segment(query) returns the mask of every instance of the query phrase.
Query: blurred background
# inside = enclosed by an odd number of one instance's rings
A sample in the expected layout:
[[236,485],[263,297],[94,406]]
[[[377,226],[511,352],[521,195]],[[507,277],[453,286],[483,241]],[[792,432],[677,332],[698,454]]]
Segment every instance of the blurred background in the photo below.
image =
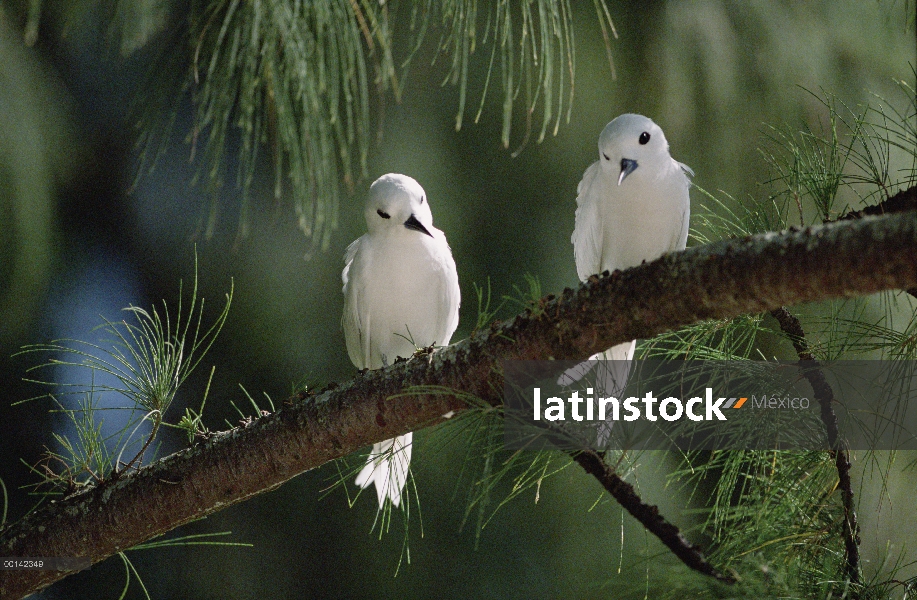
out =
[[[751,2],[606,2],[618,35],[611,43],[613,78],[593,4],[572,5],[576,46],[576,88],[571,120],[540,144],[530,141],[515,158],[525,114],[518,108],[510,150],[502,148],[500,91],[486,98],[479,123],[473,121],[489,53],[481,50],[471,60],[469,106],[462,128],[456,132],[457,89],[441,83],[446,71],[428,42],[415,57],[399,103],[389,93],[368,158],[368,174],[344,194],[327,249],[312,252],[288,201],[275,199],[269,159],[256,172],[246,216],[232,178],[220,191],[215,221],[211,212],[212,192],[193,181],[200,165],[185,137],[194,123],[190,96],[175,98],[177,133],[153,171],[138,173],[137,137],[128,108],[169,37],[160,35],[124,57],[101,17],[109,3],[99,2],[78,18],[64,18],[60,3],[46,3],[36,30],[26,3],[0,2],[0,378],[7,387],[0,403],[0,476],[9,495],[8,519],[19,518],[36,500],[24,487],[37,479],[28,469],[68,424],[45,400],[11,405],[47,391],[22,379],[42,357],[14,354],[21,346],[63,337],[98,341],[101,318],[122,319],[125,306],[176,305],[180,279],[189,291],[197,248],[200,295],[207,299],[205,318],[213,319],[234,281],[233,308],[218,340],[165,417],[176,422],[185,406],[198,406],[212,365],[216,369],[203,422],[213,430],[239,419],[229,400],[251,413],[240,384],[257,398],[285,399],[299,382],[320,385],[353,377],[340,325],[342,256],[347,245],[366,230],[361,208],[370,182],[387,171],[410,174],[425,187],[437,226],[447,234],[458,268],[464,304],[454,342],[468,335],[478,314],[474,286],[490,284],[495,299],[512,294],[528,272],[538,277],[545,295],[577,284],[570,239],[578,181],[597,156],[597,136],[608,120],[625,111],[651,116],[665,130],[673,157],[693,168],[697,186],[743,199],[767,197],[771,175],[760,151],[768,125],[818,129],[827,125],[827,110],[817,97],[825,91],[852,107],[867,102],[908,106],[894,80],[913,82],[917,54],[912,3],[891,1]],[[281,487],[169,535],[232,531],[225,539],[254,547],[195,546],[131,552],[130,557],[152,598],[417,597],[640,597],[686,574],[576,467],[567,469],[500,509],[477,539],[472,524],[461,527],[467,482],[458,478],[466,447],[429,429],[415,435],[414,470],[424,518],[410,523],[410,562],[396,573],[403,540],[399,517],[381,541],[373,528],[375,494],[363,495],[352,509],[342,488],[321,494],[338,476],[334,465],[303,474]],[[917,545],[913,528],[894,527],[913,511],[913,484],[891,478],[883,511],[862,508],[865,558],[877,560],[885,546]],[[46,589],[41,598],[116,598],[124,585],[125,565],[114,558]],[[688,500],[666,486],[664,463],[648,461],[637,479],[645,498],[680,526],[692,525]],[[160,454],[184,447],[182,435],[165,433]],[[157,1],[170,27],[184,9]],[[67,381],[77,374],[61,369],[44,375]],[[105,413],[106,427],[117,427],[118,415]],[[135,580],[126,597],[144,597]]]

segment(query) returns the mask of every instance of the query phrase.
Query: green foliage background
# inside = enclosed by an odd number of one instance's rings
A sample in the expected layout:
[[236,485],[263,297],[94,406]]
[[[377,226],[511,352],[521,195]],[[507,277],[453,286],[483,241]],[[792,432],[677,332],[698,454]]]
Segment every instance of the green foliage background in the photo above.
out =
[[[49,340],[59,319],[75,319],[66,302],[86,301],[66,294],[81,277],[117,278],[126,267],[140,294],[122,302],[146,307],[165,297],[174,305],[178,280],[192,278],[196,241],[201,291],[214,315],[232,277],[235,300],[219,341],[173,402],[174,423],[185,406],[198,407],[212,366],[216,365],[204,422],[213,430],[239,418],[227,400],[246,405],[244,389],[281,401],[299,381],[320,384],[352,376],[340,326],[340,269],[345,246],[364,231],[361,206],[370,181],[391,170],[412,175],[426,188],[437,226],[446,232],[456,259],[464,298],[457,340],[471,332],[477,315],[473,284],[490,280],[495,298],[510,294],[532,272],[546,294],[577,284],[570,243],[577,182],[595,157],[598,132],[616,114],[639,111],[663,126],[675,158],[693,167],[700,188],[725,191],[744,205],[773,193],[774,170],[759,147],[776,154],[770,127],[824,131],[830,116],[817,94],[823,89],[850,106],[877,101],[873,93],[906,108],[895,80],[913,80],[917,57],[911,4],[898,2],[606,2],[618,36],[610,42],[614,79],[594,4],[570,3],[576,46],[576,88],[568,124],[566,95],[554,92],[553,118],[539,144],[544,104],[536,112],[527,144],[525,88],[510,112],[510,134],[496,68],[477,123],[478,100],[487,80],[490,48],[481,44],[465,65],[437,52],[437,43],[455,43],[435,18],[404,79],[399,65],[412,46],[395,47],[392,62],[378,49],[379,72],[369,71],[366,130],[355,126],[350,154],[340,161],[330,157],[319,193],[332,200],[320,235],[305,236],[296,197],[310,182],[276,178],[271,135],[258,154],[232,126],[225,128],[226,158],[211,181],[212,128],[192,137],[196,98],[245,108],[245,99],[180,87],[192,57],[180,51],[182,10],[162,0],[99,2],[46,2],[38,14],[34,2],[0,2],[0,357],[0,372],[10,388],[0,404],[0,476],[10,497],[9,518],[22,514],[32,503],[16,488],[34,479],[19,459],[34,465],[63,419],[46,415],[38,405],[7,406],[39,392],[20,380],[31,361],[11,356],[21,345]],[[362,496],[352,510],[342,489],[320,493],[338,478],[334,466],[306,474],[279,489],[175,532],[184,535],[231,529],[233,541],[254,543],[254,548],[193,546],[133,552],[130,557],[153,597],[654,597],[665,591],[699,595],[721,593],[678,565],[583,473],[569,468],[507,504],[479,535],[461,521],[468,480],[458,480],[466,455],[462,439],[425,431],[417,435],[414,465],[424,520],[411,528],[411,563],[394,576],[403,540],[397,524],[381,541],[369,531],[376,511],[373,498]],[[914,529],[898,525],[915,520],[913,481],[893,467],[884,488],[866,485],[860,498],[866,570],[917,544]],[[704,505],[703,490],[689,500],[677,487],[666,487],[667,459],[646,456],[636,477],[645,498],[686,528],[699,522],[688,508]],[[118,597],[125,565],[113,560],[61,583],[42,597]],[[770,565],[753,552],[742,563],[757,582],[788,577],[784,565]],[[467,72],[468,89],[462,127],[455,131],[461,96],[449,78]],[[789,346],[767,336],[757,341],[766,354],[789,357]],[[229,81],[256,84],[229,72],[233,61],[222,56],[212,63]],[[403,2],[393,31],[409,35],[409,3]],[[183,434],[166,434],[160,454],[183,446]],[[155,169],[135,143],[154,137]],[[859,201],[854,191],[844,189],[836,209]],[[861,311],[884,315],[883,304],[870,300]],[[91,261],[121,266],[110,271],[85,269]],[[169,105],[175,108],[173,135],[166,137]],[[891,157],[896,169],[909,167],[905,153]],[[810,325],[826,307],[806,307]],[[691,203],[696,213],[705,198],[694,190]],[[87,333],[100,319],[76,321]],[[158,84],[147,88],[151,68]],[[128,597],[143,597],[135,584]]]

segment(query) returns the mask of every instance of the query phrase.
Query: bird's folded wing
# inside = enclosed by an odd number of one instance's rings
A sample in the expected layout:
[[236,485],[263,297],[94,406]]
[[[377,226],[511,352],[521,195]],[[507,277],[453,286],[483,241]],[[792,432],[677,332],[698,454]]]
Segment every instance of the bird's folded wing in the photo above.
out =
[[600,208],[597,191],[600,168],[599,162],[594,162],[585,172],[583,177],[578,186],[577,207],[575,217],[575,228],[571,238],[574,248],[574,253],[578,276],[582,282],[590,276],[600,272],[602,254],[603,220],[599,212]]
[[342,276],[345,301],[345,308],[342,317],[342,327],[344,331],[347,350],[352,363],[359,369],[370,367],[369,338],[369,316],[364,307],[362,290],[355,280],[354,268],[359,269],[359,265],[354,265],[363,236],[348,246],[345,257],[346,264]]

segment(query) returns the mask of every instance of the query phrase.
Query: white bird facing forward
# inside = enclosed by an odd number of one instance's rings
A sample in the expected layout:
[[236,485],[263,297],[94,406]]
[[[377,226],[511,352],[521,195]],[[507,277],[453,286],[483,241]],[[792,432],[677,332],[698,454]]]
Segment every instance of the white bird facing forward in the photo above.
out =
[[[635,114],[623,114],[608,123],[598,139],[599,160],[587,168],[579,185],[575,218],[575,228],[571,238],[579,278],[584,282],[591,275],[606,271],[623,270],[657,258],[666,253],[686,249],[690,210],[689,193],[691,168],[671,158],[667,141],[660,127],[647,117]],[[592,356],[591,360],[631,361],[637,340],[631,340]],[[605,393],[622,392],[631,364],[608,367],[617,383],[605,386]],[[567,372],[567,382],[580,379],[585,373],[578,366]]]
[[[391,364],[399,357],[411,357],[418,347],[448,344],[458,324],[460,293],[456,267],[443,232],[433,227],[432,216],[423,188],[411,177],[387,173],[371,185],[364,213],[368,232],[347,247],[342,277],[345,300],[343,324],[349,357],[357,368],[377,369]],[[411,456],[412,432],[374,445],[366,464],[354,482],[363,488],[375,483],[380,509],[387,498],[398,507],[409,470]]]

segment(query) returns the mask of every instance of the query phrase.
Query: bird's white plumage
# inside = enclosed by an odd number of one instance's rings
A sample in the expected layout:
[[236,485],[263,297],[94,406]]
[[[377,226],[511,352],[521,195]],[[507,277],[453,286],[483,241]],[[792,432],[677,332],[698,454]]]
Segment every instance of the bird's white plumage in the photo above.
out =
[[[347,248],[342,276],[345,304],[342,322],[349,356],[356,367],[374,369],[393,363],[396,358],[412,356],[416,348],[434,345],[447,345],[458,324],[460,294],[456,267],[443,232],[433,227],[431,211],[423,189],[415,180],[404,175],[387,174],[372,183],[364,212],[368,231]],[[357,477],[356,484],[364,488],[375,483],[380,508],[388,497],[396,507],[400,502],[410,465],[412,433],[374,445],[366,465]]]
[[[592,274],[629,268],[657,258],[667,252],[681,250],[686,246],[690,208],[689,199],[690,169],[670,156],[668,144],[661,129],[649,118],[633,114],[624,114],[611,121],[603,130],[599,139],[599,159],[587,169],[578,187],[575,227],[571,240],[573,244],[578,276],[584,281]],[[622,159],[636,161],[637,167],[619,183]],[[646,144],[639,144],[643,133],[650,135]]]
[[[671,157],[667,141],[660,127],[647,117],[634,114],[623,114],[608,123],[599,137],[599,160],[587,168],[578,186],[575,228],[571,238],[579,278],[584,282],[589,276],[606,271],[623,270],[657,258],[668,252],[682,250],[686,247],[690,210],[689,194],[691,169]],[[629,362],[608,366],[608,372],[601,376],[608,384],[601,386],[608,395],[623,390],[630,368]],[[630,361],[633,356],[636,339],[615,346],[593,356],[592,360]],[[589,370],[577,367],[564,374],[568,383],[579,379]]]

